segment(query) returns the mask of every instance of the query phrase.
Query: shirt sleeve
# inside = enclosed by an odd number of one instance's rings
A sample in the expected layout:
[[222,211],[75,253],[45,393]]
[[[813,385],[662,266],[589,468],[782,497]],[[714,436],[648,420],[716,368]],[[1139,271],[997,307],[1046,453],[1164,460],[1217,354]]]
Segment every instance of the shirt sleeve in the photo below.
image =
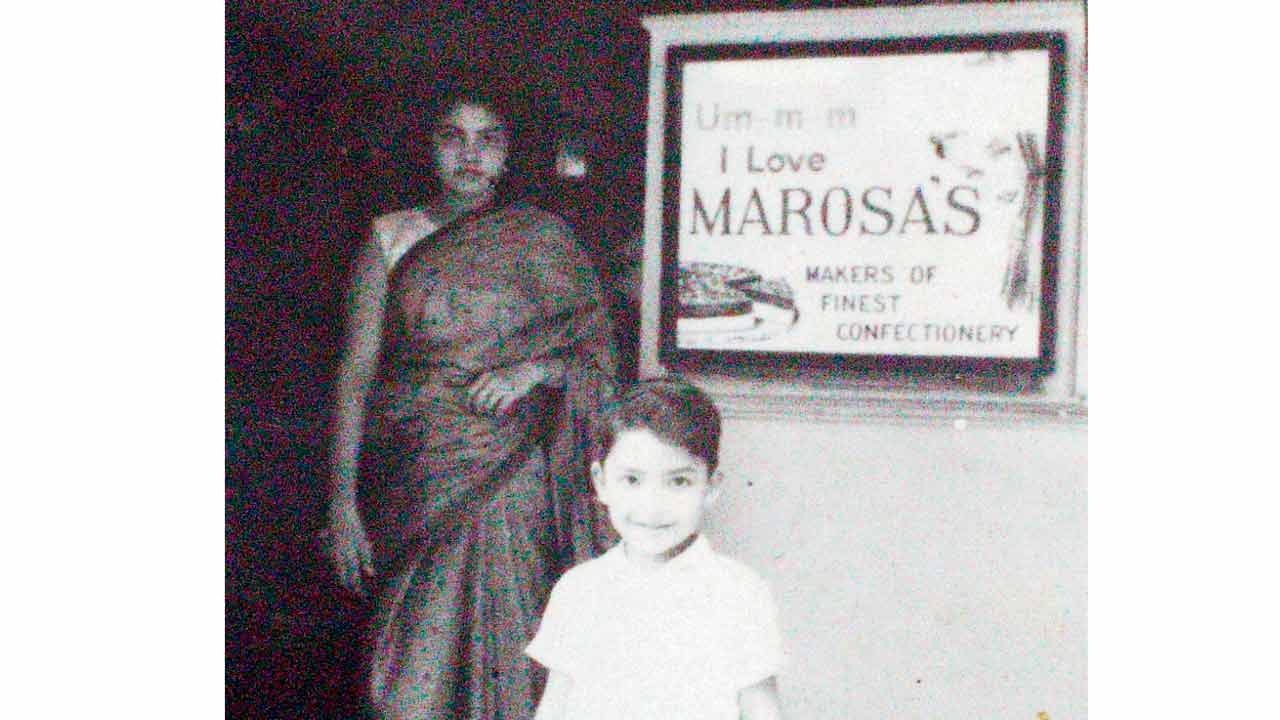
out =
[[734,685],[740,689],[748,687],[768,678],[779,674],[784,664],[784,654],[778,619],[778,611],[770,590],[762,578],[753,577],[747,585],[743,605],[739,639],[741,651],[737,656],[741,660],[734,673]]
[[525,649],[525,654],[546,668],[564,672],[572,677],[578,654],[573,641],[573,631],[576,626],[573,619],[577,613],[574,607],[572,582],[567,574],[554,587],[534,638]]

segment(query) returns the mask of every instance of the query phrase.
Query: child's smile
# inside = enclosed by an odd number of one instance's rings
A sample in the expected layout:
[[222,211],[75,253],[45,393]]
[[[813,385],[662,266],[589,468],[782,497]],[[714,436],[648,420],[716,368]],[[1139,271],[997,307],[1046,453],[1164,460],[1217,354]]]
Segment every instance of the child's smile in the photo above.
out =
[[600,499],[608,507],[611,521],[620,535],[629,558],[643,561],[664,562],[700,529],[704,513],[718,492],[716,477],[709,473],[706,463],[696,458],[680,447],[667,442],[644,428],[620,432],[603,463],[593,466],[593,476]]

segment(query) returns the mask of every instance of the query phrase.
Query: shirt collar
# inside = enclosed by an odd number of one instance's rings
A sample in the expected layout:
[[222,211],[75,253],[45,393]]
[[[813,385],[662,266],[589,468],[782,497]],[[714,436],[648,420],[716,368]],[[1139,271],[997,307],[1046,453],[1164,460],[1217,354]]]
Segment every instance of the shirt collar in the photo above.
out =
[[[714,550],[705,535],[700,534],[682,552],[652,573],[644,573],[654,576],[688,567],[695,567],[703,564],[714,555]],[[616,572],[630,574],[630,569],[623,545],[620,541],[601,558],[608,560]]]
[[681,567],[692,566],[701,564],[712,555],[713,551],[711,546],[705,535],[699,534],[691,544],[682,552],[670,560],[665,567],[669,569],[676,569]]

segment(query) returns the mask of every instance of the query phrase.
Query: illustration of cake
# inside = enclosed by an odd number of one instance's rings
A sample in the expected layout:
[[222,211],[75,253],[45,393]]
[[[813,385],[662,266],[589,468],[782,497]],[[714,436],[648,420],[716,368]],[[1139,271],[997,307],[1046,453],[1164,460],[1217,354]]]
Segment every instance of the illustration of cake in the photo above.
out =
[[760,278],[734,287],[753,300],[785,309],[795,309],[794,292],[785,279],[781,278],[768,279]]
[[795,309],[794,292],[784,278],[767,279],[754,270],[730,264],[695,261],[681,264],[679,268],[678,303],[678,315],[681,329],[694,332],[724,332],[751,329],[762,322],[755,303],[792,312],[794,322]]

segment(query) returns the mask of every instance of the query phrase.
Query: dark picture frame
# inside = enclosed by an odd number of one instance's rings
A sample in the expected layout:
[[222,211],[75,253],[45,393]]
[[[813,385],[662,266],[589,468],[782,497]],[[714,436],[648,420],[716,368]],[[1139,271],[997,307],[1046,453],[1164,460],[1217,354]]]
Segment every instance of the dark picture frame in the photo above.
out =
[[[840,373],[854,369],[859,375],[917,373],[950,377],[981,375],[1038,377],[1052,372],[1055,366],[1060,243],[1060,208],[1064,158],[1063,133],[1066,69],[1065,35],[1059,32],[1012,32],[990,34],[895,37],[853,40],[758,43],[740,42],[668,47],[664,83],[666,92],[662,192],[663,197],[658,351],[660,360],[671,368],[757,374],[803,372]],[[1048,84],[1043,156],[1037,159],[1039,177],[1037,214],[1040,219],[1039,267],[1029,268],[1039,279],[1035,300],[1038,339],[1033,352],[1014,357],[968,353],[944,355],[900,352],[833,352],[828,349],[768,350],[753,347],[708,349],[681,344],[679,331],[681,266],[682,134],[684,126],[684,70],[690,63],[809,58],[914,57],[952,53],[985,53],[993,55],[1023,50],[1044,51],[1048,57]]]

